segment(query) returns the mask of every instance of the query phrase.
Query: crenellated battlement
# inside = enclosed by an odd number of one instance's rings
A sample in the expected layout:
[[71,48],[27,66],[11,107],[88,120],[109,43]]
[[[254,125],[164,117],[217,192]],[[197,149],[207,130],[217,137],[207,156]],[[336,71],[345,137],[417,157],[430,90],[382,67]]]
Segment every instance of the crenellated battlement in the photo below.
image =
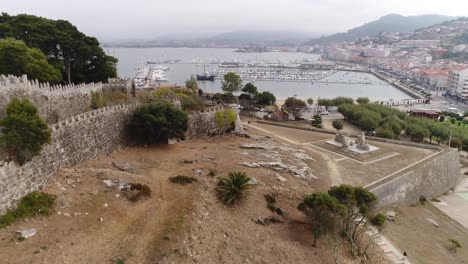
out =
[[72,84],[64,85],[60,84],[56,85],[50,85],[48,82],[44,83],[40,83],[37,79],[33,80],[28,80],[27,76],[25,75],[18,77],[10,75],[6,76],[4,75],[0,75],[0,93],[22,89],[27,92],[31,92],[42,93],[48,95],[51,93],[56,94],[75,93],[79,93],[86,94],[92,92],[101,91],[103,87],[102,82],[96,83],[80,84],[76,85]]
[[87,112],[82,113],[65,119],[52,125],[51,126],[52,132],[56,132],[60,130],[67,129],[74,124],[82,121],[91,123],[95,121],[96,117],[99,117],[107,114],[111,114],[114,112],[118,112],[127,113],[133,110],[141,104],[139,103],[134,103],[132,104],[123,104],[106,107],[101,108]]

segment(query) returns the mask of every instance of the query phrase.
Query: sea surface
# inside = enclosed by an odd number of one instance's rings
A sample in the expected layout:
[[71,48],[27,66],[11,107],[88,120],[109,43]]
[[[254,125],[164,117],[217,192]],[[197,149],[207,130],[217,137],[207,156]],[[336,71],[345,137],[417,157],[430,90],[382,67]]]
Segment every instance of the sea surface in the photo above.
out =
[[[207,48],[112,48],[105,51],[118,58],[118,73],[121,78],[133,78],[136,70],[148,61],[162,62],[167,61],[179,61],[175,63],[160,63],[171,68],[165,73],[168,80],[167,84],[183,85],[190,76],[196,74],[201,74],[206,71],[218,68],[222,62],[265,63],[298,63],[302,61],[314,61],[318,60],[318,55],[295,52],[240,53],[238,53],[231,49]],[[279,100],[294,96],[301,98],[332,98],[338,96],[345,96],[355,98],[364,96],[372,100],[397,100],[410,98],[409,96],[390,85],[367,73],[343,72],[337,72],[317,82],[265,81],[256,80],[254,83],[260,91],[271,91]],[[199,82],[200,88],[209,93],[221,92],[221,80],[216,80],[212,82],[208,81]],[[373,84],[350,84],[350,82],[369,82]],[[244,80],[245,84],[249,80]]]

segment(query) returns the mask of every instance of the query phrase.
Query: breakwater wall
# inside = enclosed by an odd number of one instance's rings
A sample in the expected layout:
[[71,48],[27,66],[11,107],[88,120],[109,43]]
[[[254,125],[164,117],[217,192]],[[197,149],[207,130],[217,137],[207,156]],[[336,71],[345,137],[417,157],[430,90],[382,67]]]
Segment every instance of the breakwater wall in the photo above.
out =
[[423,99],[421,95],[418,94],[399,84],[392,82],[386,77],[374,71],[370,71],[370,73],[379,79],[384,81],[388,83],[399,90],[408,95],[412,98],[415,99]]

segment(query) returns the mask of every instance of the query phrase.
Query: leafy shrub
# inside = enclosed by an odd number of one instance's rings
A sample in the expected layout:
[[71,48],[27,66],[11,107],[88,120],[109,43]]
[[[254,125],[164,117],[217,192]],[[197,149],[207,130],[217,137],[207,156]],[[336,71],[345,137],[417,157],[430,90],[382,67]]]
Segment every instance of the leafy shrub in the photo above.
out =
[[247,195],[249,189],[253,187],[253,185],[249,184],[250,178],[243,172],[229,172],[228,177],[224,177],[219,180],[216,190],[219,198],[222,202],[228,205],[233,205],[237,204],[243,200]]
[[130,187],[128,189],[124,189],[122,190],[123,194],[123,196],[129,200],[129,201],[134,202],[138,201],[141,199],[152,196],[151,195],[151,189],[147,185],[136,183],[129,183]]
[[454,239],[449,239],[449,240],[451,243],[450,250],[455,253],[457,249],[458,248],[462,248],[462,246],[460,242],[458,240]]
[[332,126],[337,130],[342,130],[343,128],[343,122],[340,120],[335,120],[332,122]]
[[375,226],[382,227],[386,220],[386,219],[385,215],[384,215],[380,213],[374,216],[370,219],[370,223]]
[[456,118],[451,118],[450,120],[451,124],[455,124],[457,120]]
[[39,215],[49,215],[51,212],[56,200],[56,196],[40,192],[33,192],[21,198],[16,210],[12,210],[8,211],[5,215],[0,216],[0,228],[3,228],[12,224],[19,219],[35,217]]
[[237,115],[235,111],[231,109],[227,109],[226,112],[227,123],[230,129],[233,130],[235,129],[235,124],[237,119]]
[[216,175],[217,172],[215,168],[209,168],[208,176],[212,177],[216,176]]
[[176,92],[176,97],[180,100],[182,109],[185,110],[201,110],[205,108],[205,104],[197,94],[188,92],[181,91],[177,91],[179,92]]
[[224,113],[221,111],[217,111],[215,114],[215,121],[217,126],[220,131],[224,130]]
[[393,131],[389,128],[380,127],[376,129],[376,135],[379,137],[391,139],[395,139],[395,135]]
[[130,122],[127,128],[130,136],[135,142],[145,144],[152,144],[160,142],[167,142],[171,138],[185,138],[184,134],[188,127],[188,118],[186,113],[170,104],[163,101],[155,101],[137,108],[131,117]]
[[14,98],[6,107],[7,116],[0,121],[0,146],[8,154],[10,158],[15,160],[22,165],[36,155],[39,154],[43,146],[49,143],[51,139],[51,132],[46,123],[39,115],[36,106],[26,99],[21,100]]
[[198,181],[197,180],[197,179],[193,177],[180,175],[176,175],[178,176],[170,177],[169,180],[173,183],[182,185],[191,184]]
[[129,99],[127,94],[122,92],[116,91],[107,91],[103,92],[91,92],[91,109],[97,109],[102,108],[108,106],[125,103],[128,102]]
[[360,104],[360,105],[364,104],[368,104],[370,102],[369,99],[370,98],[364,97],[360,97],[358,98],[357,98],[356,102]]

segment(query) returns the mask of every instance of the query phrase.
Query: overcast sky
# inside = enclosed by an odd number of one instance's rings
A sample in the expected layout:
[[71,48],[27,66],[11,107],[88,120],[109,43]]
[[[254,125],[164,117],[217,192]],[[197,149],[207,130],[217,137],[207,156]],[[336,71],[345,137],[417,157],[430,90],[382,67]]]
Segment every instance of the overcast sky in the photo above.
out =
[[396,13],[404,15],[437,14],[456,16],[468,16],[468,0],[229,0],[73,0],[0,0],[0,10],[10,14],[27,13],[55,19],[65,19],[70,21],[86,34],[98,37],[101,41],[125,39],[153,39],[158,36],[169,34],[180,34],[201,35],[239,30],[259,30],[331,33],[343,31],[363,24],[390,13]]

